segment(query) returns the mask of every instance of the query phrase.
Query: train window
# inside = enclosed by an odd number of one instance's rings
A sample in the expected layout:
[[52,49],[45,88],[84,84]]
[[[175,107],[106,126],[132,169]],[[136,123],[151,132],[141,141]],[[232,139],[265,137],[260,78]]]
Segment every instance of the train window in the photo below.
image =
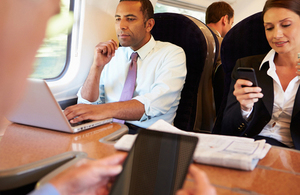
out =
[[206,8],[201,6],[194,5],[186,3],[181,3],[176,1],[164,0],[160,0],[156,3],[154,12],[157,13],[170,12],[174,13],[178,13],[191,16],[198,19],[204,23],[205,23],[205,14]]
[[43,43],[37,52],[36,57],[34,64],[34,72],[29,76],[33,78],[46,79],[53,79],[58,78],[63,75],[68,65],[69,61],[70,46],[71,38],[71,34],[69,34],[70,29],[66,26],[72,26],[72,24],[67,24],[71,22],[64,20],[72,20],[71,15],[72,17],[73,5],[73,0],[61,0],[61,13],[57,16],[57,21],[53,22],[52,30],[47,28],[47,32],[49,35],[49,29],[51,35],[47,36],[47,33]]

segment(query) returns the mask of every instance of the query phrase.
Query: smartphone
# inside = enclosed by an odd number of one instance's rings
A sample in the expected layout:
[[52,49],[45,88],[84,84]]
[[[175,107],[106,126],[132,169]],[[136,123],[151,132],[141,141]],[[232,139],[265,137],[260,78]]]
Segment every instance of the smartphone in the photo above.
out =
[[136,140],[123,164],[123,170],[117,177],[111,188],[110,195],[170,195],[175,194],[178,189],[182,188],[182,186],[187,174],[190,163],[191,164],[194,151],[198,141],[198,137],[163,132],[151,130],[140,129],[139,133],[137,136]]
[[253,68],[247,67],[239,67],[237,68],[238,78],[248,80],[252,82],[253,83],[252,87],[254,87],[258,86],[257,80],[256,77],[255,70]]

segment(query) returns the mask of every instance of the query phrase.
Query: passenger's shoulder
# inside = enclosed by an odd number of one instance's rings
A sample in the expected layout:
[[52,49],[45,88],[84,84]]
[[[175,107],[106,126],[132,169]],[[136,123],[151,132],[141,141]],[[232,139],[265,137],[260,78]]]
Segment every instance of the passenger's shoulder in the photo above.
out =
[[156,44],[156,46],[161,47],[172,47],[176,48],[177,47],[181,48],[181,47],[169,42],[163,41],[158,41],[157,39]]
[[258,69],[261,63],[266,55],[267,54],[263,54],[261,55],[257,55],[249,56],[241,58],[236,61],[236,64],[234,69],[237,69],[239,67],[251,67],[255,69]]
[[179,46],[169,42],[161,41],[156,41],[156,45],[155,47],[160,50],[168,50],[170,51],[179,50],[184,52],[184,50]]
[[261,62],[267,54],[259,54],[261,55],[256,55],[244,57],[239,59],[239,61],[246,62],[253,62],[258,61],[256,62]]

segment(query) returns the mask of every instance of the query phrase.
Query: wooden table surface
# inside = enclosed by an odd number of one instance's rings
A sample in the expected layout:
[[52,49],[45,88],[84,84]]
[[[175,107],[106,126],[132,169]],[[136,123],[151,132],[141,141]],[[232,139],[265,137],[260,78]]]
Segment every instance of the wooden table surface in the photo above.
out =
[[[68,151],[82,151],[87,153],[88,157],[98,159],[111,155],[118,152],[112,144],[107,144],[99,142],[100,139],[118,130],[121,126],[116,123],[112,123],[74,134],[70,134],[16,124],[9,124],[0,128],[3,135],[0,141],[0,170],[12,168],[46,158]],[[256,168],[252,171],[244,171],[207,165],[197,164],[197,166],[206,172],[211,182],[216,188],[218,194],[268,194],[272,195],[277,194],[300,194],[300,152],[296,150],[286,149],[278,147],[272,147],[264,159],[260,160]],[[187,177],[184,187],[189,187],[194,184],[191,179]]]

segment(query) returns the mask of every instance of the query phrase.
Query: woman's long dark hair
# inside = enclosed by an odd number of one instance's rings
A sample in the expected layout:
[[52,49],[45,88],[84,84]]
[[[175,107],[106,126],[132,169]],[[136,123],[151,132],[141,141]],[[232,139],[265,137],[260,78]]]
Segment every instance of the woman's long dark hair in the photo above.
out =
[[285,8],[290,10],[294,12],[300,16],[300,0],[267,0],[263,9],[262,16],[271,8]]

